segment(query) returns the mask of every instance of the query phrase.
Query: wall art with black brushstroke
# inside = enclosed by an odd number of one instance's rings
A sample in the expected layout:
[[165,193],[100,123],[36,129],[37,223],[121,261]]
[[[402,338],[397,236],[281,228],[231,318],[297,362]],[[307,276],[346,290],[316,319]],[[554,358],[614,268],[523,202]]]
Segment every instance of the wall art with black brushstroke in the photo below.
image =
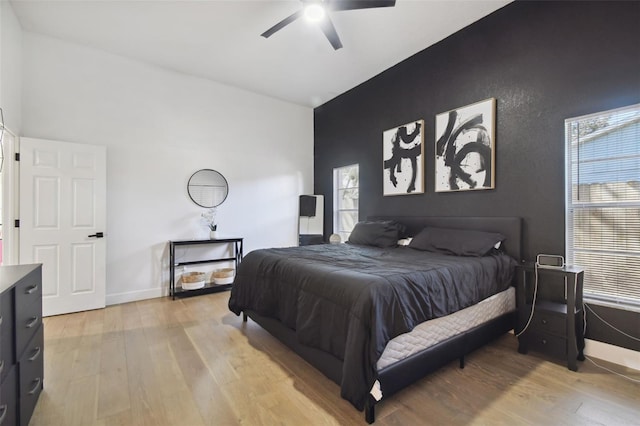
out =
[[494,97],[470,105],[443,113],[437,115],[435,127],[436,132],[435,185],[436,192],[477,190],[495,188],[495,111],[496,101]]
[[383,132],[383,195],[395,195],[424,193],[424,120],[417,121],[394,128]]

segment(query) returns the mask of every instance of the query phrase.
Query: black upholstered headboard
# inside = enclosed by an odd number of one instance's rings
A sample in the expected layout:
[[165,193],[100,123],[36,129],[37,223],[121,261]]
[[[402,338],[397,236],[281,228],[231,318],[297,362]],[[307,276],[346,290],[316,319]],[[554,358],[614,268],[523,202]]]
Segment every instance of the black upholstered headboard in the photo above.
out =
[[506,238],[503,244],[504,250],[512,257],[519,262],[522,260],[522,219],[519,217],[467,217],[435,216],[431,217],[423,216],[369,216],[366,220],[395,220],[405,225],[409,236],[415,235],[426,226],[459,229],[469,229],[494,232],[498,232],[504,235]]

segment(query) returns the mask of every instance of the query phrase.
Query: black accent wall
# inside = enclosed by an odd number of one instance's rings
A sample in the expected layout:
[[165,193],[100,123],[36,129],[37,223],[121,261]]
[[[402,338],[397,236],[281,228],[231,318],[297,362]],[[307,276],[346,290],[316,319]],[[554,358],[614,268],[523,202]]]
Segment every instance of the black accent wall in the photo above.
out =
[[[524,219],[524,254],[526,259],[534,259],[537,253],[564,254],[565,159],[564,119],[628,105],[640,102],[640,1],[592,1],[584,2],[516,1],[404,61],[314,110],[315,142],[315,194],[325,194],[325,231],[332,233],[332,168],[356,163],[360,165],[360,219],[373,215],[472,215],[519,216]],[[485,99],[496,97],[496,189],[445,193],[434,193],[435,115]],[[383,131],[419,119],[425,119],[425,166],[426,190],[424,194],[383,197],[382,192],[382,135]],[[612,341],[605,331],[589,338]],[[636,342],[625,346],[640,349]]]

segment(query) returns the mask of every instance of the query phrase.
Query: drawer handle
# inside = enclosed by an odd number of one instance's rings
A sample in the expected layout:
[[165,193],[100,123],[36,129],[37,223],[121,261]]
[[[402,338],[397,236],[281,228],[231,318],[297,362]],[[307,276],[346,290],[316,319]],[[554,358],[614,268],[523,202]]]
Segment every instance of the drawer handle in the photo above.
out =
[[26,328],[31,328],[35,326],[38,322],[39,318],[38,316],[35,316],[31,318],[31,321],[26,324]]
[[34,285],[25,291],[25,294],[31,294],[35,292],[38,288],[38,284]]
[[0,362],[0,373],[1,375],[4,369],[5,362],[6,361],[2,360]]
[[542,339],[542,344],[546,345],[547,344],[547,340],[546,339]]
[[37,347],[34,349],[34,353],[30,358],[29,356],[28,361],[32,362],[33,361],[36,359],[37,359],[41,352],[41,347]]
[[1,413],[0,416],[0,425],[3,423],[5,418],[8,411],[8,406],[7,404],[3,404],[0,408]]
[[0,316],[0,324],[1,326],[3,321],[3,317],[1,314]]
[[39,377],[34,380],[35,384],[35,386],[27,393],[30,395],[31,395],[35,394],[40,386],[41,382],[41,380]]

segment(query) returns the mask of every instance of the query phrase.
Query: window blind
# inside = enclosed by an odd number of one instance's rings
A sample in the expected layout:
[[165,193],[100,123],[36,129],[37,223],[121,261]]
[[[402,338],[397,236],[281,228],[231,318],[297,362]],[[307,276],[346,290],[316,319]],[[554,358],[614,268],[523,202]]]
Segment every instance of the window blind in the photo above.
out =
[[334,169],[334,232],[341,236],[342,241],[347,241],[351,232],[358,221],[359,213],[359,166],[356,164]]
[[567,262],[585,268],[584,289],[586,296],[619,304],[640,306],[640,104],[566,120],[567,165],[566,234]]

